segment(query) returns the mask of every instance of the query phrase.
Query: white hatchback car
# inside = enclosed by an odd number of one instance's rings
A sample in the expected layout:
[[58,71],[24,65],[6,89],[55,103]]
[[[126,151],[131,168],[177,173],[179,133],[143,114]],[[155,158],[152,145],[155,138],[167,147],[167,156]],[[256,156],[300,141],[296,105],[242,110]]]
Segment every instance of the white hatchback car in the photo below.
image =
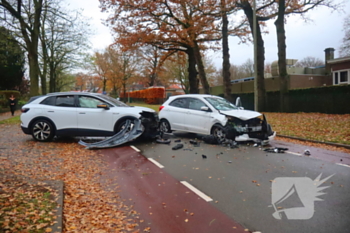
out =
[[246,110],[233,104],[225,99],[217,96],[202,94],[188,94],[184,95],[170,96],[168,100],[159,108],[160,132],[182,131],[207,135],[213,135],[219,141],[227,139],[238,141],[244,141],[267,142],[275,137],[276,132],[272,131],[271,127],[267,122],[265,116],[258,112]]
[[158,132],[158,116],[156,112],[150,108],[138,107],[131,107],[113,98],[106,95],[96,93],[76,92],[62,92],[60,93],[52,93],[42,96],[33,97],[27,104],[22,107],[21,122],[22,131],[26,134],[31,134],[34,139],[38,141],[49,141],[55,136],[112,136],[121,130],[125,125],[128,120],[140,119],[144,130],[143,135],[147,137],[155,137]]

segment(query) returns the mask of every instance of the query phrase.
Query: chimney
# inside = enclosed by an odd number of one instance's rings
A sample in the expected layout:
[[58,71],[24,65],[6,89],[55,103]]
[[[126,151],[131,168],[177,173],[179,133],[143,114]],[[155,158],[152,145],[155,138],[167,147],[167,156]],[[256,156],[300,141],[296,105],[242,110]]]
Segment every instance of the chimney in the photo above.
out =
[[334,58],[334,53],[335,49],[333,48],[327,48],[324,50],[325,54],[325,73],[326,75],[330,75],[331,73],[330,65],[328,63],[329,60],[333,60]]

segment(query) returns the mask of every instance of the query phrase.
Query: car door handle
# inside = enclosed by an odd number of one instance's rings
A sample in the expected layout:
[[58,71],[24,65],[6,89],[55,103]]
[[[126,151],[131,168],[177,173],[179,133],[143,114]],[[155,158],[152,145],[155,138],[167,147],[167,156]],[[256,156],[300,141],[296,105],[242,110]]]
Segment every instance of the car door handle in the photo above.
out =
[[50,112],[55,112],[53,111],[47,111]]
[[87,114],[84,112],[79,112],[79,114]]

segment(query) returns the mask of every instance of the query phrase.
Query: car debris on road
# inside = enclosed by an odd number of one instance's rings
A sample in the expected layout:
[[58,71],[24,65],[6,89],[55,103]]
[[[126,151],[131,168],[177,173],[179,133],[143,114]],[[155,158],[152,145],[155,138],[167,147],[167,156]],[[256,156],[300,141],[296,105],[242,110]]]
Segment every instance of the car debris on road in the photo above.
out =
[[283,153],[288,150],[288,148],[274,147],[275,148],[269,147],[271,148],[267,148],[263,149],[263,151],[273,153]]
[[92,143],[88,143],[81,140],[79,142],[80,145],[86,146],[87,149],[92,149],[105,148],[114,147],[125,143],[133,140],[137,138],[143,133],[144,129],[141,124],[141,120],[135,119],[133,123],[133,126],[131,130],[130,129],[132,124],[130,120],[127,120],[124,128],[116,134],[108,139],[97,142]]

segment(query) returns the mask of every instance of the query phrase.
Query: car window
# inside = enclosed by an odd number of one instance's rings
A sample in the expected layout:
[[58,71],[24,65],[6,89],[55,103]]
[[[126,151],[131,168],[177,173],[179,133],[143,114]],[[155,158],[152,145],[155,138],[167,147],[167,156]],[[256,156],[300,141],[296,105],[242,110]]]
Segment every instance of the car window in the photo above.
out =
[[50,105],[55,106],[56,98],[55,96],[50,96],[52,97],[49,97],[43,100],[43,102],[42,100],[40,104],[46,105]]
[[[97,105],[106,104],[106,103],[101,100],[91,97],[85,96],[79,96],[79,106],[83,108],[97,108]],[[108,106],[110,105],[108,104],[107,104]]]
[[188,102],[186,98],[180,98],[178,99],[177,99],[171,102],[169,105],[175,107],[184,108],[188,108]]
[[[115,106],[120,107],[130,107],[130,106],[122,102],[111,97],[107,95],[100,95],[99,97],[104,99],[114,104]],[[110,107],[112,107],[111,105]]]
[[56,99],[56,104],[55,104],[56,106],[67,107],[75,107],[74,98],[74,96],[72,95],[68,95],[66,96],[57,96]]
[[206,97],[205,99],[216,109],[222,111],[226,111],[238,109],[235,105],[223,98],[213,97]]
[[202,107],[207,105],[202,101],[198,99],[194,99],[190,98],[188,102],[189,102],[189,109],[196,110],[201,110],[201,106]]

